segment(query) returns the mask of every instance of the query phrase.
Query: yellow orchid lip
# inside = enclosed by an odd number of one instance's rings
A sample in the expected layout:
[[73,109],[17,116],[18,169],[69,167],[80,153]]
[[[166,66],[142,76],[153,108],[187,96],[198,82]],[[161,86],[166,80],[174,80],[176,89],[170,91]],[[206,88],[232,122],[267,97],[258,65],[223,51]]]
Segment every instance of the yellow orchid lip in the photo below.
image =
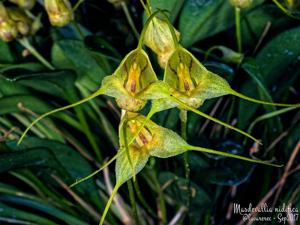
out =
[[[142,148],[142,147],[146,147],[147,149],[147,145],[153,140],[153,136],[150,131],[146,126],[141,129],[141,130],[138,134],[135,140],[138,146]],[[127,124],[130,131],[133,135],[137,132],[142,125],[143,124],[138,121],[133,119],[133,120],[128,121],[128,123]]]
[[145,92],[151,84],[157,82],[157,78],[155,73],[152,67],[149,59],[146,53],[141,49],[135,49],[126,55],[124,59],[116,70],[112,75],[105,78],[102,83],[102,86],[105,90],[105,94],[115,98],[118,105],[122,109],[134,112],[138,111],[142,109],[146,103],[148,99],[142,98],[144,90]]

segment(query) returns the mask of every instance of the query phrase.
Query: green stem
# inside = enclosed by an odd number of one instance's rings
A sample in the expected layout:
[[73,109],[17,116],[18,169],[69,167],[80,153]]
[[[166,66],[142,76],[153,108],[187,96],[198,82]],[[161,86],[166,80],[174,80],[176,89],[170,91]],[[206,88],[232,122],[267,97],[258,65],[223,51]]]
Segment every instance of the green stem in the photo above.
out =
[[134,191],[133,187],[132,182],[130,179],[128,182],[127,180],[127,186],[128,188],[130,201],[134,216],[135,220],[135,224],[138,225],[140,224],[138,215],[137,206],[135,198]]
[[277,0],[273,0],[273,1],[277,6],[280,10],[281,10],[287,15],[290,17],[293,17],[291,18],[295,19],[299,20],[300,18],[293,15],[291,11],[287,9]]
[[248,129],[248,133],[251,133],[253,129],[253,128],[257,123],[266,119],[273,118],[271,117],[277,116],[290,111],[296,109],[296,107],[290,107],[286,108],[279,110],[268,113],[267,113],[256,118],[250,125]]
[[78,24],[74,19],[72,22],[72,23],[75,29],[79,35],[82,40],[84,40],[85,35],[83,33],[80,28]]
[[29,40],[25,37],[24,37],[20,39],[18,39],[18,40],[21,45],[25,48],[29,50],[30,53],[34,56],[46,67],[51,70],[55,70],[55,69],[41,54],[30,44]]
[[150,2],[147,0],[147,1],[146,5],[143,0],[140,0],[141,3],[148,16],[149,16],[152,14],[151,5],[150,7]]
[[131,16],[126,3],[123,1],[122,0],[121,5],[123,10],[125,14],[127,20],[134,34],[137,39],[138,41],[139,39],[139,34],[136,28]]
[[152,217],[156,217],[156,216],[154,212],[150,206],[149,206],[147,202],[144,198],[142,194],[137,180],[133,182],[135,191],[137,196],[141,203],[145,208],[151,215]]
[[242,51],[242,46],[241,29],[241,21],[240,16],[241,12],[240,14],[241,9],[239,7],[235,7],[235,19],[236,31],[236,35],[238,51],[240,54]]
[[103,213],[101,217],[101,219],[99,223],[99,225],[102,225],[104,223],[105,219],[106,216],[114,198],[117,193],[117,192],[121,185],[120,184],[116,184],[115,188],[114,186],[113,192],[112,192],[110,197],[106,205]]
[[186,148],[186,150],[192,150],[207,153],[211,154],[220,155],[231,158],[233,158],[249,162],[261,164],[276,167],[281,167],[284,165],[273,164],[265,161],[257,160],[256,160],[249,158],[237,155],[225,152],[209,149],[195,146],[187,145]]
[[[185,173],[185,177],[187,181],[187,189],[188,195],[187,208],[191,207],[190,206],[191,198],[191,191],[190,186],[191,188],[190,177],[190,173],[189,158],[189,154],[190,153],[186,152],[183,154]],[[186,141],[187,139],[187,111],[185,110],[180,110],[181,131],[181,135],[184,140]]]
[[78,8],[84,1],[85,0],[78,0],[76,4],[74,6],[72,10],[73,10],[74,13]]

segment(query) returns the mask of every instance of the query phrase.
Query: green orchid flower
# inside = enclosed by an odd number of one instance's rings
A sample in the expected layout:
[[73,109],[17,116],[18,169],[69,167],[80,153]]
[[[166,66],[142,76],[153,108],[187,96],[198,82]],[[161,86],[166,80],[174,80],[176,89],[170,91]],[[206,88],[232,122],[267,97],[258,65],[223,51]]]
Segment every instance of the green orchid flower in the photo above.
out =
[[[109,209],[113,199],[119,189],[124,183],[132,178],[142,170],[146,165],[150,157],[167,158],[181,154],[188,151],[197,151],[205,153],[220,155],[246,161],[270,166],[281,167],[282,165],[273,164],[265,161],[256,160],[249,158],[215,150],[189,145],[185,140],[176,133],[171,130],[165,128],[158,125],[144,116],[136,113],[127,113],[125,121],[122,122],[119,130],[120,144],[120,149],[116,156],[112,159],[116,159],[115,171],[116,173],[116,184],[112,193],[108,201],[99,224],[101,225],[104,223],[105,217]],[[96,173],[78,181],[70,186],[72,187],[92,177]],[[113,161],[111,160],[103,166],[98,172],[110,164]],[[123,151],[127,144],[128,151]]]

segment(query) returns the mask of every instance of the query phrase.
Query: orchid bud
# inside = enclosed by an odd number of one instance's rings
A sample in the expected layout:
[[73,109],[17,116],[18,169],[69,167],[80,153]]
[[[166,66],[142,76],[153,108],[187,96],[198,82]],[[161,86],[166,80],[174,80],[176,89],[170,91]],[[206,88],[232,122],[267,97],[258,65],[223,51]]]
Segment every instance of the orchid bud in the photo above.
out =
[[244,9],[249,8],[252,4],[253,0],[230,0],[231,5],[238,8]]
[[15,22],[10,18],[5,7],[4,7],[3,3],[0,2],[0,37],[2,40],[7,42],[12,40],[17,37],[18,32],[17,29]]
[[74,14],[70,3],[69,0],[45,0],[45,8],[48,14],[48,15],[50,22],[53,26],[62,27],[70,23],[74,18]]
[[21,8],[28,10],[32,9],[36,2],[36,0],[8,0],[11,2],[17,5]]
[[16,25],[12,20],[8,20],[5,22],[0,23],[0,38],[4,41],[8,42],[11,41],[16,38],[18,33]]
[[29,34],[31,30],[32,20],[26,16],[26,15],[23,11],[18,8],[10,8],[7,10],[10,18],[15,22],[17,29],[20,34],[25,35],[25,36]]
[[[170,28],[167,22],[165,22],[165,21],[155,17],[150,23],[145,33],[144,40],[144,44],[150,48],[151,50],[157,54],[159,65],[163,68],[165,68],[167,62],[170,56],[174,51],[175,49],[175,45]],[[179,41],[180,34],[175,28],[174,30],[176,35],[177,41]]]

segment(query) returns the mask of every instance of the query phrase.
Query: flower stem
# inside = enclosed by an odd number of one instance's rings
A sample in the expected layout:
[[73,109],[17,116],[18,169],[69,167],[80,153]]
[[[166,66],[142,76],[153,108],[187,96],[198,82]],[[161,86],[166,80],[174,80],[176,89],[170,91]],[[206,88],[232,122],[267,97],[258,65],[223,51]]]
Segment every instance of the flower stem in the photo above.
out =
[[128,182],[127,180],[127,185],[129,193],[130,203],[131,201],[131,206],[132,208],[135,221],[135,224],[138,225],[140,224],[138,215],[137,206],[135,198],[134,191],[133,187],[132,182],[130,179]]
[[241,24],[240,13],[241,15],[240,11],[241,11],[239,7],[235,7],[235,18],[236,32],[236,36],[237,42],[238,52],[241,53],[242,51],[242,46],[241,29]]
[[[189,157],[189,153],[187,152],[186,151],[183,155],[184,164],[185,172],[185,177],[187,181],[187,191],[188,195],[187,208],[191,207],[190,206],[191,198],[191,190],[190,185],[191,187],[190,180],[190,174]],[[184,140],[186,141],[187,139],[187,111],[185,110],[180,110],[181,131],[181,135]]]
[[29,40],[25,37],[24,37],[20,39],[18,39],[18,40],[21,45],[25,48],[28,49],[31,54],[35,57],[46,67],[51,70],[55,70],[55,69],[41,54],[30,44]]
[[126,3],[123,0],[121,4],[121,5],[124,12],[127,20],[134,34],[138,41],[139,37],[139,34],[136,28],[131,16]]
[[75,11],[76,11],[79,6],[85,1],[83,0],[78,0],[76,4],[74,6],[72,10]]

